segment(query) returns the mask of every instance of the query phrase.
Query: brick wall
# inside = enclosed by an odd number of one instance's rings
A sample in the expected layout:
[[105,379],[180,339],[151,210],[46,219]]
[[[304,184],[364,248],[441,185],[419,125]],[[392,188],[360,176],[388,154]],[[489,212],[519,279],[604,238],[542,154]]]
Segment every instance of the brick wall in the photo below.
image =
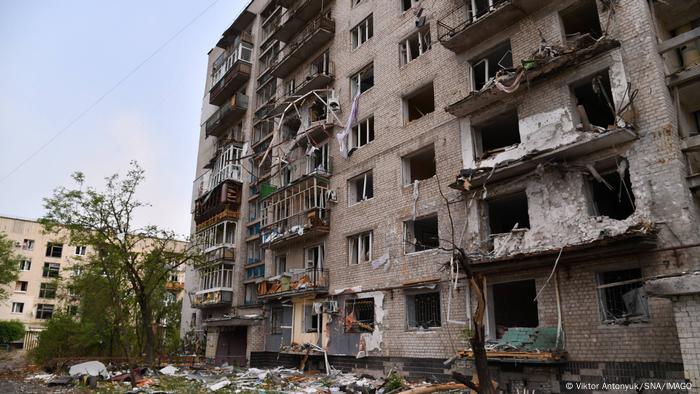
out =
[[673,310],[675,317],[681,351],[683,355],[683,360],[685,377],[693,383],[694,387],[700,387],[700,334],[700,295],[684,296],[673,302]]

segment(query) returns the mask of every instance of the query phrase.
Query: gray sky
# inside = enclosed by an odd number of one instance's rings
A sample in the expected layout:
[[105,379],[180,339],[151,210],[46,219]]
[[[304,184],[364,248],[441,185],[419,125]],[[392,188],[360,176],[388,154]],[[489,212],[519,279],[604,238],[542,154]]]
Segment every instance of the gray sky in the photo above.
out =
[[189,212],[206,67],[206,55],[248,0],[152,0],[89,1],[84,0],[0,0],[0,180],[44,144],[205,9],[213,4],[205,13],[82,118],[25,165],[0,183],[0,214],[37,219],[44,213],[42,201],[57,186],[69,184],[71,173],[79,170],[85,173],[89,184],[100,187],[105,176],[117,172],[124,173],[130,160],[137,160],[146,170],[146,180],[139,197],[153,206],[142,210],[137,219],[140,224],[155,224],[185,234],[189,232],[190,218]]

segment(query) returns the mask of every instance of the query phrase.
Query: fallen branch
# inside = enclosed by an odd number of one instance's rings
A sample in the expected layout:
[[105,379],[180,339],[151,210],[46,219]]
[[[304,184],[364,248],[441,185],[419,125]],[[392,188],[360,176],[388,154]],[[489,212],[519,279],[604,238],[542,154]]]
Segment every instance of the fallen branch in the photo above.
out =
[[459,383],[448,383],[446,384],[439,384],[427,386],[418,387],[405,391],[400,392],[399,394],[428,394],[440,391],[458,390],[462,390],[467,388],[467,386],[463,384]]

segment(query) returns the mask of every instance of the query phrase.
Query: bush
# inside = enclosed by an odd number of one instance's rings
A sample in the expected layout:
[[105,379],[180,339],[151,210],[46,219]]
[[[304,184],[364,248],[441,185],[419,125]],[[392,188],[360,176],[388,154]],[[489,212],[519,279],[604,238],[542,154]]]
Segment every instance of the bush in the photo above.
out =
[[54,315],[48,322],[46,328],[39,334],[36,348],[31,351],[31,356],[34,361],[40,364],[44,364],[53,358],[84,356],[91,355],[99,351],[100,347],[99,341],[94,334],[89,324],[82,324],[74,319],[70,316],[60,313]]
[[18,321],[14,320],[12,321],[0,321],[0,344],[8,343],[19,340],[23,338],[25,333],[24,325]]

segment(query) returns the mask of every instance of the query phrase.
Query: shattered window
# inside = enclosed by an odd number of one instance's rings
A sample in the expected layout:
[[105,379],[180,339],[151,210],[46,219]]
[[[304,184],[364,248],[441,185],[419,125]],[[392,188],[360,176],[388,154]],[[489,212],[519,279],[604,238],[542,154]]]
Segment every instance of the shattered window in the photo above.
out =
[[37,307],[36,318],[39,319],[48,319],[52,318],[54,309],[54,305],[50,304],[38,304]]
[[345,328],[346,332],[373,332],[375,323],[374,300],[373,298],[366,298],[362,299],[354,299],[346,300],[345,305]]
[[357,48],[373,36],[373,18],[371,14],[351,30],[352,46],[352,50]]
[[499,70],[508,69],[513,67],[510,42],[508,41],[493,49],[483,56],[472,62],[473,91],[480,91],[487,83],[490,79],[494,78]]
[[496,338],[501,338],[509,328],[518,327],[535,327],[539,326],[538,305],[534,300],[536,296],[536,284],[535,280],[521,281],[502,283],[492,285],[491,289],[493,300],[490,312],[492,313],[496,328]]
[[374,84],[374,79],[373,62],[357,73],[350,77],[351,87],[351,98],[354,98],[358,93],[362,93],[370,89]]
[[320,327],[319,321],[323,315],[316,313],[312,304],[305,304],[304,307],[304,314],[305,332],[318,332]]
[[592,198],[589,208],[591,216],[606,216],[612,219],[618,220],[622,220],[627,218],[633,214],[635,210],[635,199],[632,190],[630,176],[628,168],[627,161],[623,160],[618,165],[618,169],[608,172],[599,173],[593,167],[590,171],[595,172],[589,177],[589,182]]
[[441,327],[440,296],[440,291],[433,292],[407,295],[407,310],[408,326],[412,328],[419,328],[426,329],[432,327]]
[[354,126],[351,134],[350,135],[350,140],[349,147],[352,149],[356,149],[361,147],[373,141],[374,139],[374,116],[371,116],[359,122]]
[[372,252],[372,231],[353,236],[349,238],[349,263],[352,265],[356,265],[364,262],[368,262],[371,260]]
[[56,284],[50,283],[42,283],[41,282],[40,287],[39,297],[42,298],[52,299],[56,297],[56,294],[57,288]]
[[274,307],[271,309],[270,320],[270,334],[275,335],[281,335],[282,333],[283,309],[282,307]]
[[479,160],[503,151],[508,147],[521,143],[517,108],[497,115],[492,118],[473,126],[475,141],[475,158]]
[[633,319],[649,319],[649,314],[648,299],[643,287],[644,282],[640,268],[636,268],[627,270],[611,271],[605,272],[598,274],[598,291],[600,304],[601,316],[604,321],[628,320]]
[[402,66],[409,63],[431,49],[431,39],[429,26],[426,26],[403,41],[399,44],[400,58],[400,63]]
[[433,145],[430,145],[406,156],[402,158],[403,174],[403,184],[408,185],[412,184],[416,181],[419,181],[431,178],[436,175],[435,151]]
[[60,258],[62,254],[63,244],[53,243],[49,243],[47,244],[46,253],[46,257],[53,257]]
[[405,245],[405,253],[410,253],[439,248],[438,219],[436,214],[431,216],[405,222],[404,227],[405,235],[404,239]]
[[580,1],[564,9],[560,14],[564,31],[566,38],[566,42],[567,46],[574,46],[577,39],[584,34],[590,34],[594,39],[598,39],[602,34],[599,17],[596,5],[595,0],[580,0]]
[[351,205],[373,198],[373,171],[369,171],[352,178],[348,182],[348,204]]
[[498,197],[487,201],[487,205],[490,229],[490,234],[500,234],[509,233],[516,228],[521,229],[530,228],[530,223],[528,209],[528,204],[526,192],[522,191],[508,196]]
[[33,250],[35,241],[31,239],[25,239],[23,240],[22,249],[25,250]]
[[581,128],[585,131],[592,131],[594,126],[602,127],[604,129],[615,125],[615,105],[613,99],[611,88],[611,84],[608,69],[573,85],[573,92],[576,99],[577,108],[577,112]]
[[434,86],[432,82],[430,84],[412,93],[404,98],[404,108],[405,112],[404,117],[405,123],[409,123],[435,111],[434,90]]

